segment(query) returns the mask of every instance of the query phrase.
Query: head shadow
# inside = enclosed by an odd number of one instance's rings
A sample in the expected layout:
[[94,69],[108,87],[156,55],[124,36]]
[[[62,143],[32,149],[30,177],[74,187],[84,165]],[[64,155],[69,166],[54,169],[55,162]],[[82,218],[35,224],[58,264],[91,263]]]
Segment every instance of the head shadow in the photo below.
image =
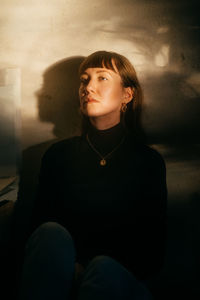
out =
[[53,123],[54,127],[53,129],[53,133],[56,137],[60,139],[69,137],[80,133],[81,117],[79,109],[79,94],[78,96],[79,82],[78,71],[80,64],[84,58],[83,56],[76,56],[67,58],[57,62],[46,69],[43,75],[43,81],[42,85],[40,89],[36,91],[38,112],[38,117],[41,122],[48,122]]

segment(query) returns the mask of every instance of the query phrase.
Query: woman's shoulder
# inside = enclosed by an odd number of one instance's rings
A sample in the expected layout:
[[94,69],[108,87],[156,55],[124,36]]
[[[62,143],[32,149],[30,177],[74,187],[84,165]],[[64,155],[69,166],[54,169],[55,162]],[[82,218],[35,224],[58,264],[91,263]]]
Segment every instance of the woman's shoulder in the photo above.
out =
[[142,148],[143,158],[147,167],[149,171],[155,173],[160,174],[161,177],[163,175],[161,174],[166,174],[166,166],[165,161],[161,153],[152,145],[144,145],[140,147]]
[[140,144],[138,147],[140,151],[142,151],[147,157],[152,159],[154,160],[158,160],[162,161],[164,160],[162,154],[158,151],[160,150],[156,149],[156,146],[152,145],[144,144]]
[[44,154],[43,158],[46,159],[44,158],[54,157],[54,156],[58,157],[60,156],[61,158],[64,153],[65,155],[69,152],[74,150],[77,145],[79,145],[82,140],[82,137],[80,136],[74,136],[69,138],[68,138],[58,141],[54,143],[48,148]]
[[165,163],[164,159],[162,155],[157,148],[156,145],[150,145],[144,142],[136,140],[132,137],[128,137],[131,139],[129,139],[131,147],[134,153],[137,157],[139,159],[150,166],[152,165],[152,166],[156,167],[156,165],[165,168]]

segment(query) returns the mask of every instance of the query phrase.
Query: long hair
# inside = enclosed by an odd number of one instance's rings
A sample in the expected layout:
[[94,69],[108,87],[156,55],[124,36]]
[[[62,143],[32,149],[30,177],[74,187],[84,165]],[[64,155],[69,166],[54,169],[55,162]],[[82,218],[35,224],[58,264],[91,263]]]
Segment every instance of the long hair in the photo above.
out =
[[[143,103],[143,94],[141,86],[137,77],[136,71],[133,66],[128,59],[124,56],[120,54],[114,52],[102,51],[98,51],[93,53],[84,59],[79,68],[79,76],[88,68],[93,68],[104,67],[113,71],[116,72],[115,66],[122,80],[123,87],[131,87],[134,91],[133,99],[127,104],[127,109],[125,113],[121,113],[121,120],[128,131],[134,135],[134,137],[141,141],[145,142],[146,138],[142,126],[141,122],[141,118]],[[88,117],[82,114],[82,134],[86,133],[90,123]]]

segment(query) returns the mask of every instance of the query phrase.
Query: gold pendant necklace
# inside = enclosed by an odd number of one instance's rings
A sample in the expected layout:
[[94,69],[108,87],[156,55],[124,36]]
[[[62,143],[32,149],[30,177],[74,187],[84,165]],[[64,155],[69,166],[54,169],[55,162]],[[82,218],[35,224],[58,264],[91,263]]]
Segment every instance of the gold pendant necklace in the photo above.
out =
[[107,160],[104,159],[100,160],[100,164],[101,166],[105,166],[106,165],[106,161]]
[[105,166],[107,163],[106,159],[104,159],[111,155],[114,151],[118,149],[119,147],[123,142],[125,138],[126,137],[123,137],[120,143],[110,152],[104,156],[102,156],[102,155],[93,145],[89,139],[89,137],[87,133],[86,138],[88,142],[88,143],[93,150],[101,157],[100,164],[101,166]]

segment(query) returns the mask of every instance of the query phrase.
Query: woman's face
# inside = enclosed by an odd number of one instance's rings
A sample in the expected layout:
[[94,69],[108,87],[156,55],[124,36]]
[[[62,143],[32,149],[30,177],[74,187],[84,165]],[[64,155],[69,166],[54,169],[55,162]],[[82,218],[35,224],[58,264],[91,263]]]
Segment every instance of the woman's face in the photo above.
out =
[[123,87],[120,75],[112,70],[105,68],[97,67],[99,68],[89,68],[81,75],[80,80],[79,96],[80,98],[80,106],[82,113],[86,115],[90,118],[98,118],[107,117],[111,120],[116,120],[115,123],[120,121],[120,113],[122,101],[128,103],[126,95],[127,95],[126,88]]

